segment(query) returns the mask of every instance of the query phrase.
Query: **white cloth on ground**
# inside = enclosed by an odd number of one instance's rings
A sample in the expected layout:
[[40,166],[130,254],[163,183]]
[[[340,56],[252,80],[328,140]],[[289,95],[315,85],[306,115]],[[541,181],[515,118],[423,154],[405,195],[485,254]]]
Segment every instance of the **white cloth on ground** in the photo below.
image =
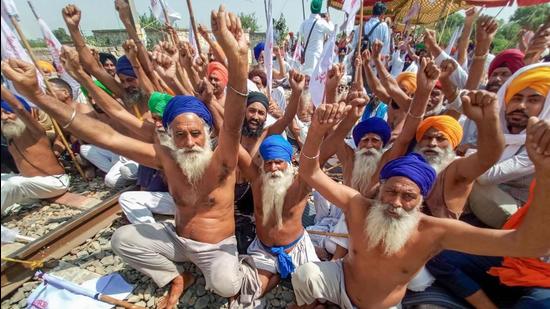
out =
[[124,185],[133,180],[137,179],[138,163],[121,156],[112,152],[93,145],[80,145],[80,154],[98,168],[106,173],[105,180],[106,185],[111,188]]
[[1,210],[2,214],[11,205],[31,199],[42,199],[55,197],[65,193],[68,189],[70,182],[70,177],[66,174],[47,176],[24,177],[18,174],[7,174],[1,173]]
[[132,224],[141,223],[154,223],[155,221],[153,214],[174,215],[176,206],[174,201],[169,192],[130,191],[128,191],[121,194],[119,198],[119,203],[125,215]]
[[[309,231],[333,232],[338,221],[342,214],[342,210],[326,200],[319,192],[315,191],[313,194],[313,201],[316,212],[314,220],[314,225],[309,226],[305,229]],[[336,248],[336,244],[330,240],[330,237],[322,235],[310,234],[311,240],[315,246],[323,248],[333,255]]]

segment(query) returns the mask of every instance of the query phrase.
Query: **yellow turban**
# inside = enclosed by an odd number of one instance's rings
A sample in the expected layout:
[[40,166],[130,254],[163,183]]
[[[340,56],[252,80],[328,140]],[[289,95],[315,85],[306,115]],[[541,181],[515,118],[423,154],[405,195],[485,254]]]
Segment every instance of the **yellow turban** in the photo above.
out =
[[46,73],[55,73],[56,71],[53,65],[50,63],[46,61],[42,60],[38,60],[37,63],[38,66],[40,70]]
[[514,95],[522,91],[527,88],[531,88],[543,96],[547,96],[550,89],[550,67],[537,67],[526,71],[522,73],[513,79],[506,90],[505,97],[505,103],[508,104],[508,103]]
[[416,91],[417,85],[416,78],[416,74],[412,72],[402,72],[397,76],[396,80],[399,85],[404,88],[405,88],[408,93],[413,93]]
[[418,143],[422,138],[428,129],[434,128],[440,132],[451,142],[453,149],[461,142],[463,134],[463,130],[461,126],[458,121],[454,118],[446,115],[436,116],[429,117],[423,120],[417,129],[416,134],[416,139]]

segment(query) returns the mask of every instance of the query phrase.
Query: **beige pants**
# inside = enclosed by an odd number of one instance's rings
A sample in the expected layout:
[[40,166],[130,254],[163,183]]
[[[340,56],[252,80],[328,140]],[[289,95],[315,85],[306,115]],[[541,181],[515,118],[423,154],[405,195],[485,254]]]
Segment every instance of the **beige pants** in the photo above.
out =
[[205,277],[206,289],[210,290],[223,297],[230,297],[236,295],[241,287],[243,276],[238,257],[236,238],[232,236],[216,244],[203,243],[181,237],[176,234],[175,227],[171,222],[163,222],[159,223],[153,223],[126,225],[116,230],[112,237],[111,244],[113,251],[131,266],[152,278],[158,286],[162,287],[170,282],[183,271],[183,265],[177,263],[190,261],[200,269]]
[[469,197],[469,205],[470,209],[479,220],[491,227],[496,228],[501,228],[511,215],[518,210],[517,202],[513,197],[499,188],[495,185],[488,185],[486,186],[475,183],[472,191]]

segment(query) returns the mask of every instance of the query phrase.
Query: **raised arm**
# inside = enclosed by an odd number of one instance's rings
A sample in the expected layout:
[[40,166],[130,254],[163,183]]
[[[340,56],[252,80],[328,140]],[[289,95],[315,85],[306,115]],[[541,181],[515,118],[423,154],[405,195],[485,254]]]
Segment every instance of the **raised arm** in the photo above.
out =
[[130,62],[135,73],[139,84],[147,95],[150,96],[152,92],[160,89],[155,89],[155,86],[145,72],[137,56],[138,52],[137,47],[134,41],[131,39],[123,43],[122,47],[124,48],[125,54]]
[[222,106],[218,103],[213,93],[213,87],[207,78],[203,78],[203,79],[199,85],[198,92],[198,98],[207,106],[211,113],[213,117],[215,129],[218,135],[223,125],[223,120],[224,110]]
[[540,61],[540,57],[546,50],[550,45],[550,21],[547,21],[545,24],[539,27],[536,32],[526,49],[525,54],[524,60],[526,65],[536,63]]
[[21,102],[3,85],[1,85],[1,94],[2,100],[6,101],[13,111],[17,116],[25,125],[36,138],[45,134],[45,130],[36,119],[32,116],[31,112],[27,111]]
[[229,170],[233,170],[237,165],[237,155],[240,144],[241,130],[245,115],[247,92],[248,54],[249,44],[242,30],[239,18],[232,13],[227,13],[222,5],[218,11],[212,11],[211,17],[212,29],[218,42],[222,47],[227,57],[228,63],[229,80],[225,106],[223,126],[220,133],[219,143],[216,152],[219,152],[222,162]]
[[[460,66],[465,63],[467,55],[467,51],[469,40],[473,27],[474,22],[477,16],[478,16],[477,12],[476,7],[470,7],[465,12],[465,19],[463,28],[460,36],[457,41],[457,60]],[[480,29],[476,28],[476,33]]]
[[286,75],[286,71],[285,62],[283,56],[283,49],[278,47],[279,46],[274,46],[273,51],[276,57],[279,66],[279,70],[273,70],[273,78],[279,80],[279,79],[283,79]]
[[380,54],[383,46],[381,41],[377,40],[373,43],[372,53],[372,57],[374,61],[377,71],[379,77],[381,82],[394,102],[398,104],[401,108],[408,109],[411,102],[411,98],[401,89],[396,81],[387,70],[382,60]]
[[482,90],[470,91],[461,97],[463,110],[465,115],[476,123],[478,134],[478,148],[477,152],[467,157],[458,159],[452,163],[450,172],[453,173],[455,181],[460,182],[470,183],[474,181],[498,161],[504,149],[504,138],[500,124],[498,112],[498,99],[496,94]]
[[10,59],[9,62],[2,62],[2,71],[8,79],[12,81],[18,92],[24,95],[31,100],[62,125],[66,129],[77,137],[126,157],[139,163],[157,169],[161,168],[154,148],[152,144],[142,142],[123,135],[117,132],[109,126],[88,116],[79,113],[73,109],[67,109],[65,104],[51,96],[44,94],[38,85],[36,78],[36,69],[33,65],[17,59]]
[[238,164],[239,170],[242,175],[246,179],[251,182],[256,180],[260,174],[258,170],[258,166],[254,162],[254,161],[246,149],[239,144],[238,160]]
[[478,89],[482,79],[485,74],[485,65],[488,53],[489,53],[491,44],[498,28],[498,24],[494,18],[484,15],[478,19],[476,27],[476,40],[474,54],[466,83],[465,89],[476,90]]
[[359,192],[345,185],[338,183],[325,174],[320,167],[319,162],[319,149],[323,138],[330,129],[341,120],[344,115],[352,106],[347,106],[344,102],[330,104],[321,104],[315,111],[309,131],[300,158],[299,175],[308,185],[316,190],[329,201],[347,212],[354,197],[361,194]]
[[215,60],[225,65],[227,65],[227,59],[223,50],[219,44],[211,38],[206,29],[204,26],[199,24],[198,29],[198,31],[201,35],[207,42],[211,49]]
[[290,73],[290,77],[289,82],[292,88],[292,92],[290,97],[290,101],[284,112],[283,116],[277,120],[274,124],[268,127],[268,135],[281,134],[290,124],[294,118],[296,114],[301,97],[303,89],[305,85],[305,76],[293,70]]
[[550,144],[550,122],[546,120],[540,120],[535,117],[531,117],[528,122],[526,147],[529,156],[535,167],[536,186],[530,197],[530,205],[521,225],[515,230],[502,230],[480,229],[456,220],[445,220],[444,235],[442,239],[442,244],[444,248],[461,251],[478,255],[528,257],[536,258],[550,255],[550,245],[548,241],[550,237],[550,192]]
[[81,18],[81,11],[74,5],[70,4],[63,9],[62,14],[76,49],[79,55],[80,61],[84,69],[95,77],[118,97],[120,98],[124,97],[125,92],[121,84],[104,70],[96,60],[87,46],[79,30],[79,25]]
[[363,51],[362,58],[364,64],[363,69],[367,80],[367,84],[372,91],[375,96],[383,102],[387,103],[388,105],[391,100],[391,96],[388,93],[386,89],[382,84],[370,66],[371,55],[370,50],[366,49]]

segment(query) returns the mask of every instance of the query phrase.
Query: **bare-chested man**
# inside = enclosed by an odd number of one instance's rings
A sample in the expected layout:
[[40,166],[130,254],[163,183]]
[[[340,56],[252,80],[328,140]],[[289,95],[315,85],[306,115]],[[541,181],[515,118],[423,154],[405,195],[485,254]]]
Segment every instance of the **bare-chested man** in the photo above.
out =
[[[537,186],[531,210],[518,230],[498,230],[480,229],[456,220],[450,220],[426,216],[420,213],[423,198],[427,196],[436,178],[436,173],[417,153],[392,160],[382,168],[380,175],[382,182],[377,200],[369,200],[355,190],[334,181],[323,173],[316,158],[323,135],[346,110],[343,104],[320,105],[316,113],[300,161],[300,176],[330,201],[342,208],[347,218],[350,240],[349,254],[342,261],[334,262],[307,263],[298,268],[292,279],[297,302],[300,306],[314,304],[316,299],[324,299],[337,304],[344,308],[387,308],[399,304],[405,292],[407,284],[428,260],[432,256],[443,249],[449,249],[483,255],[510,256],[538,256],[550,254],[550,249],[547,240],[550,235],[550,227],[545,223],[550,216],[550,193],[543,188],[550,186],[550,141],[540,138],[550,133],[550,124],[532,117],[528,130],[529,140],[528,151],[536,167],[537,184],[544,183],[542,187]],[[480,114],[483,110],[485,101],[471,93],[469,97],[472,110]]]
[[112,238],[112,247],[126,262],[151,277],[160,287],[172,282],[170,291],[160,308],[173,308],[183,291],[193,280],[189,274],[183,274],[178,262],[191,261],[201,269],[205,277],[207,288],[224,297],[232,297],[240,291],[242,275],[237,255],[234,218],[233,197],[240,133],[245,111],[246,75],[248,67],[247,59],[248,43],[241,28],[239,20],[234,14],[227,13],[223,7],[212,13],[212,28],[217,40],[227,54],[230,79],[225,110],[226,116],[215,151],[209,144],[209,127],[213,118],[204,104],[194,97],[182,97],[185,102],[171,101],[163,116],[163,123],[167,129],[168,135],[159,136],[163,145],[146,143],[122,135],[103,124],[62,106],[56,99],[43,93],[37,85],[34,66],[21,61],[12,59],[2,63],[2,71],[15,84],[17,89],[33,100],[75,135],[135,160],[144,165],[164,171],[170,191],[176,204],[175,225],[168,223],[141,224],[125,226],[116,231]]
[[1,210],[3,215],[6,209],[14,204],[30,199],[42,199],[58,196],[67,191],[69,184],[69,178],[64,169],[57,160],[45,131],[38,121],[31,115],[31,109],[27,102],[21,98],[17,98],[7,89],[2,84],[1,89],[1,111],[2,133],[8,142],[8,149],[18,169],[20,174],[1,174]]

